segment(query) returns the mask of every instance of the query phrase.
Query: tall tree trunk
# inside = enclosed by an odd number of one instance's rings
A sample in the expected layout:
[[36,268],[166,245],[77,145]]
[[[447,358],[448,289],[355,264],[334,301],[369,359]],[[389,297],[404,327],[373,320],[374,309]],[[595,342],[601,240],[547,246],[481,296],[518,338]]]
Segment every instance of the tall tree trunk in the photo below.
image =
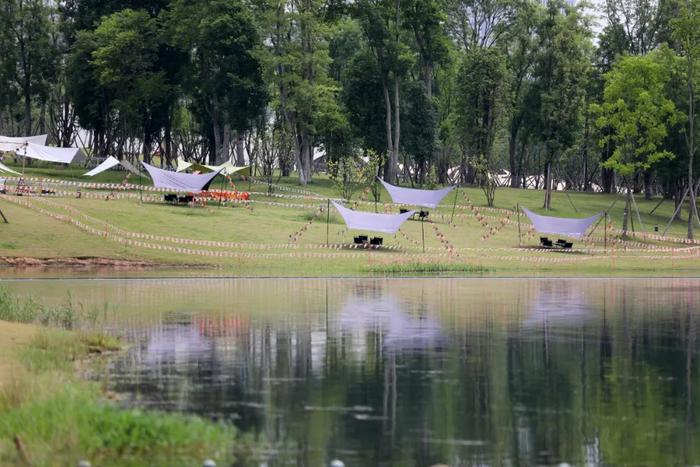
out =
[[245,149],[243,133],[241,132],[237,134],[236,147],[236,164],[239,166],[245,166]]
[[223,128],[223,132],[221,141],[221,145],[219,153],[217,156],[217,165],[221,164],[229,160],[230,158],[231,131],[231,127],[229,123],[225,123]]
[[518,170],[516,158],[517,146],[517,132],[511,131],[509,139],[509,163],[511,180],[510,181],[510,186],[513,188],[519,188],[519,183]]
[[[394,151],[392,164],[395,168],[398,164],[399,155],[400,149],[400,102],[399,81],[398,77],[395,77],[394,84],[394,111],[395,115],[394,120]],[[396,180],[392,179],[391,182],[392,183]]]
[[651,200],[653,197],[652,174],[650,170],[646,170],[643,175],[644,187],[644,194],[645,200]]
[[689,53],[688,60],[688,81],[689,119],[688,150],[688,182],[690,194],[690,203],[689,216],[687,228],[687,239],[694,239],[694,221],[696,202],[696,197],[693,171],[694,157],[694,120],[695,116],[694,95],[694,70],[692,57]]
[[383,91],[385,103],[385,126],[387,145],[387,160],[384,169],[384,179],[390,183],[393,183],[396,176],[396,166],[392,163],[394,152],[393,146],[392,125],[392,107],[386,77],[382,81],[383,87]]
[[545,195],[544,199],[543,208],[549,210],[551,207],[551,191],[552,187],[551,172],[551,162],[549,158],[545,163],[544,172],[544,185]]

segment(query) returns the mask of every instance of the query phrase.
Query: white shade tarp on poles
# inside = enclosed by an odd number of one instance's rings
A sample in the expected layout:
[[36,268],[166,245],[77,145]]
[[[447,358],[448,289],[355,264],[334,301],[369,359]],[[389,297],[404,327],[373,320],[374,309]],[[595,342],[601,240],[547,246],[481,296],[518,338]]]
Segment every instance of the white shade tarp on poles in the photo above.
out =
[[23,137],[14,137],[0,136],[0,152],[13,152],[17,150],[27,144],[30,143],[41,145],[45,145],[47,137],[45,133],[44,135],[31,136]]
[[583,237],[588,228],[603,214],[598,213],[590,217],[582,219],[553,217],[539,215],[523,207],[522,210],[528,217],[532,223],[536,231],[543,233],[554,234],[578,238]]
[[83,175],[91,177],[110,169],[118,165],[120,165],[120,161],[114,157],[110,156],[104,161],[100,164],[88,172]]
[[4,173],[8,173],[16,175],[21,175],[20,173],[8,167],[7,166],[0,162],[0,174]]
[[176,171],[178,172],[182,172],[186,170],[191,167],[193,163],[185,161],[180,155],[177,159],[177,164]]
[[439,205],[443,198],[453,190],[455,186],[452,186],[437,190],[429,190],[405,188],[392,185],[380,179],[380,181],[386,189],[391,197],[394,203],[426,207],[431,208],[435,208]]
[[210,165],[188,162],[178,156],[176,172],[182,172],[188,169],[196,170],[202,173],[214,172],[218,172],[224,175],[232,175],[238,173],[244,176],[250,176],[250,166],[235,166],[230,160],[218,165]]
[[80,148],[62,148],[45,146],[29,142],[24,146],[15,151],[18,155],[29,158],[50,162],[69,164],[75,161],[81,153]]
[[415,211],[411,211],[401,214],[392,215],[390,214],[382,214],[351,210],[333,201],[333,204],[343,218],[348,229],[374,231],[393,234],[398,230],[403,223],[415,213]]
[[177,191],[197,192],[206,190],[211,182],[218,174],[218,171],[206,174],[190,174],[174,172],[161,169],[142,162],[142,164],[148,172],[152,180],[155,187],[170,189]]

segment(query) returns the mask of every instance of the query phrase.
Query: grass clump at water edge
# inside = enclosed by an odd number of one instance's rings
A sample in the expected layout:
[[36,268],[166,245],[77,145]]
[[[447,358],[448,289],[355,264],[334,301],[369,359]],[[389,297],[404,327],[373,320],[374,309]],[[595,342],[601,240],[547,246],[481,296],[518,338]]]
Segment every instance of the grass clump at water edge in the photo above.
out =
[[427,273],[431,274],[450,273],[483,273],[488,270],[479,265],[464,263],[445,263],[423,262],[411,262],[409,263],[397,263],[373,264],[366,267],[365,270],[372,273],[393,275],[398,274],[416,274]]
[[[195,416],[121,408],[115,405],[97,383],[85,381],[76,376],[76,363],[87,361],[91,354],[120,349],[122,345],[120,341],[103,333],[80,330],[71,331],[52,328],[40,328],[30,342],[13,357],[5,355],[0,358],[14,358],[19,364],[11,379],[0,385],[0,465],[25,465],[40,466],[77,465],[78,460],[87,459],[94,465],[137,466],[147,465],[158,466],[200,465],[204,459],[211,458],[221,465],[231,465],[235,458],[239,461],[250,456],[252,451],[237,435],[233,425],[212,422]],[[57,315],[44,313],[47,309],[36,301],[21,299],[0,288],[0,318],[36,324],[42,317]]]

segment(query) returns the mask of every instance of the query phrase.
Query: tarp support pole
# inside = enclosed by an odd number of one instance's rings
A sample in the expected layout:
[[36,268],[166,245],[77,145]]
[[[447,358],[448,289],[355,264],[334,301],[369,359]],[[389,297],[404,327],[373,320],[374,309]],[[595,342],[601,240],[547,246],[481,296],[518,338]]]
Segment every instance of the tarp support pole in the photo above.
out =
[[683,196],[681,200],[673,214],[670,219],[662,235],[665,236],[672,223],[675,219],[679,212],[688,193],[689,189],[688,187],[685,191]]
[[604,223],[605,221],[604,230],[604,249],[607,254],[607,237],[608,219],[608,215],[607,211],[605,211],[604,216]]
[[422,240],[422,248],[424,254],[425,252],[425,242],[424,223],[424,217],[422,216],[420,216],[420,212],[419,215],[421,218],[421,222]]
[[521,228],[520,209],[519,204],[516,205],[518,224],[518,230],[519,246],[522,246],[521,237]]
[[224,186],[225,178],[219,171],[219,174],[222,178],[220,191],[219,196],[219,206],[217,207],[221,208],[223,196]]
[[143,203],[142,188],[142,169],[143,168],[139,167],[139,187],[140,201],[141,205]]
[[458,187],[455,191],[455,194],[453,202],[453,206],[452,210],[450,223],[453,224],[453,222],[456,206],[457,198],[459,189]]
[[330,199],[328,199],[327,202],[327,230],[327,238],[326,245],[329,246],[329,231],[330,211]]

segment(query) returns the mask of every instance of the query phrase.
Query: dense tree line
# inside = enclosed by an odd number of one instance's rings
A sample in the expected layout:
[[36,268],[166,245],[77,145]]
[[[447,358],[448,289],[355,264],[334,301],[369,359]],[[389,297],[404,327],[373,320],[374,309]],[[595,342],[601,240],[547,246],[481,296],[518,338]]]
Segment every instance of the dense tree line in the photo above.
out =
[[218,163],[232,156],[241,164],[248,153],[257,173],[269,178],[276,169],[288,176],[294,169],[303,185],[313,180],[315,154],[325,153],[331,170],[356,167],[355,161],[373,159],[379,176],[418,186],[452,182],[483,185],[492,200],[496,184],[545,189],[544,205],[548,208],[554,183],[572,190],[661,194],[686,208],[691,237],[698,184],[695,134],[697,57],[700,53],[700,0],[609,0],[595,13],[603,19],[595,23],[591,5],[552,0],[544,3],[525,0],[5,0],[0,7],[0,133],[11,135],[49,133],[52,143],[63,146],[79,143],[89,148],[90,155],[153,159],[171,166],[177,157]]

